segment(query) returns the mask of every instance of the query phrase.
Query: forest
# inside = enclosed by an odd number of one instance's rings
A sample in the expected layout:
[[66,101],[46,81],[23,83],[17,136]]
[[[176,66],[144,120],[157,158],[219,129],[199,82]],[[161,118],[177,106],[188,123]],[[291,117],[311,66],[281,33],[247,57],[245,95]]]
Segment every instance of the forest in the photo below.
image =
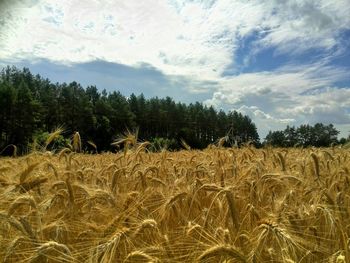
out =
[[344,145],[347,141],[347,139],[343,138],[338,141],[337,135],[338,137],[339,131],[332,125],[334,124],[325,125],[321,123],[317,123],[313,126],[308,124],[304,124],[297,127],[291,126],[293,127],[288,126],[282,131],[270,131],[267,135],[265,139],[265,144],[277,147],[288,147],[301,146],[306,147],[310,146],[321,147],[328,147],[339,143]]
[[171,97],[161,98],[156,97],[147,98],[142,94],[126,97],[118,91],[108,92],[104,90],[100,91],[96,86],[88,86],[84,89],[78,82],[64,83],[53,83],[39,75],[33,75],[28,68],[19,69],[13,66],[8,66],[0,71],[0,152],[5,153],[9,145],[15,145],[19,153],[26,153],[32,150],[33,144],[38,145],[44,144],[51,132],[59,128],[64,131],[50,147],[62,148],[68,145],[71,137],[75,132],[79,132],[83,145],[83,150],[87,152],[115,151],[115,148],[110,144],[128,132],[137,133],[139,141],[150,141],[157,151],[165,147],[170,150],[179,150],[183,142],[195,149],[203,149],[225,137],[225,145],[230,146],[234,145],[238,146],[244,143],[251,143],[258,147],[265,144],[279,147],[308,146],[325,147],[339,143],[346,143],[345,139],[338,141],[337,136],[339,132],[332,124],[326,125],[318,123],[313,126],[309,125],[302,125],[298,127],[288,127],[283,131],[270,131],[262,144],[256,126],[250,118],[237,111],[227,112],[209,107],[198,102],[187,104],[174,101]]
[[[171,151],[181,148],[181,141],[185,141],[192,148],[202,149],[215,142],[229,133],[230,140],[235,140],[238,145],[249,141],[259,146],[260,141],[256,126],[249,117],[235,111],[227,113],[223,111],[217,111],[212,107],[208,107],[198,102],[189,105],[179,102],[175,102],[171,97],[161,98],[147,98],[142,94],[138,95],[132,94],[127,98],[118,91],[108,92],[104,90],[100,91],[95,85],[84,88],[77,82],[65,83],[54,83],[38,75],[33,75],[28,68],[20,69],[8,66],[0,72],[0,103],[1,107],[0,118],[0,150],[11,144],[17,146],[19,152],[29,152],[34,141],[39,143],[45,141],[49,133],[62,126],[64,132],[53,146],[64,146],[72,134],[78,131],[83,142],[88,141],[97,146],[98,152],[113,150],[111,143],[127,131],[134,132],[138,131],[138,140],[147,140],[161,147],[168,147]],[[93,150],[89,144],[85,143],[85,151]]]

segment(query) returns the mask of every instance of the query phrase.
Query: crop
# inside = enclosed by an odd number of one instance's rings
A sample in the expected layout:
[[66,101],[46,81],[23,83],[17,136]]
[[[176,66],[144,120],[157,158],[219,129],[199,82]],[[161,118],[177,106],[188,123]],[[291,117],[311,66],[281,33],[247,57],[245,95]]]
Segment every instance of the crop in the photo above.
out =
[[274,148],[256,149],[250,146],[239,149],[213,146],[202,151],[190,150],[154,153],[147,152],[148,142],[138,145],[130,141],[125,151],[120,153],[89,154],[77,153],[82,150],[78,132],[75,136],[74,152],[66,148],[56,154],[47,151],[35,152],[22,157],[0,159],[0,259],[4,262],[201,262],[328,262],[341,263],[350,261],[350,154],[348,150],[333,147],[325,149],[307,148],[280,149]]

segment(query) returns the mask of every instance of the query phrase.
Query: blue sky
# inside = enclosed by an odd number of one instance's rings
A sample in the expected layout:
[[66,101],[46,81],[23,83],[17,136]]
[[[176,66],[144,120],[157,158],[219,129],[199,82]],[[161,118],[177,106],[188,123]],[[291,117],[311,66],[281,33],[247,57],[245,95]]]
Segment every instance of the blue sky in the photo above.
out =
[[105,0],[22,0],[14,1],[6,0],[0,2],[0,66],[11,65],[28,68],[34,73],[38,73],[54,82],[79,81],[83,86],[95,85],[101,90],[120,90],[124,95],[144,93],[146,97],[159,96],[172,96],[176,101],[189,102],[199,101],[227,111],[237,110],[250,116],[257,125],[262,139],[269,130],[284,129],[286,125],[313,124],[317,122],[332,123],[341,131],[341,136],[348,136],[350,127],[350,0],[325,1],[297,0],[244,1],[232,0],[142,0],[115,1]]

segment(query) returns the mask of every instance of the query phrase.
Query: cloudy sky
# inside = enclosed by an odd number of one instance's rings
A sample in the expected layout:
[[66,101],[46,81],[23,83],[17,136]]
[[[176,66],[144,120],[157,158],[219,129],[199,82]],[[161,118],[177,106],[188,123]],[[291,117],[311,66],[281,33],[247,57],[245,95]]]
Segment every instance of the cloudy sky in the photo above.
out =
[[0,4],[0,67],[7,65],[26,66],[34,73],[38,73],[54,82],[68,82],[76,80],[84,86],[94,84],[100,89],[119,90],[125,95],[144,93],[146,97],[171,95],[176,101],[189,102],[199,101],[225,111],[238,110],[250,116],[257,125],[260,134],[263,139],[269,130],[284,129],[287,124],[297,126],[304,123],[334,123],[345,138],[350,132],[350,0],[216,0],[22,0],[2,0]]

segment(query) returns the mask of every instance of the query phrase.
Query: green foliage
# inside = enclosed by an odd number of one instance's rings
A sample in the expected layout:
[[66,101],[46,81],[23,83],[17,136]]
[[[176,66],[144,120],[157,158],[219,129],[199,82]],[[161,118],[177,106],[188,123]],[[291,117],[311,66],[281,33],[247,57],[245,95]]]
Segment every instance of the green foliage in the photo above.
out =
[[151,150],[155,152],[158,152],[162,150],[163,149],[171,150],[175,150],[179,149],[179,146],[177,142],[174,138],[168,139],[170,138],[155,137],[157,138],[153,138],[150,142],[151,142]]
[[192,148],[202,149],[206,147],[206,144],[197,137],[196,131],[186,127],[187,128],[183,128],[178,132],[177,137],[178,141],[181,142],[181,140],[185,141],[186,143],[187,144]]
[[287,126],[284,131],[279,131],[269,132],[265,139],[265,144],[281,147],[286,147],[301,146],[306,147],[310,146],[321,147],[327,147],[338,143],[337,136],[339,133],[332,124],[326,125],[321,123],[317,123],[313,126],[309,125],[302,125],[297,128]]
[[250,142],[256,146],[258,146],[260,141],[256,126],[255,125],[249,117],[242,114],[236,111],[234,111],[229,113],[228,118],[230,122],[231,120],[231,128],[229,134],[228,132],[229,140],[232,144],[240,145],[245,143]]
[[[69,139],[60,134],[61,135],[56,136],[53,140],[47,147],[46,149],[49,150],[58,150],[67,147],[70,143]],[[33,144],[33,148],[35,148],[35,150],[39,150],[44,149],[48,139],[50,135],[50,133],[46,132],[40,132],[42,133],[35,134],[34,137]]]
[[[145,98],[142,94],[138,96],[132,94],[127,98],[117,91],[108,93],[104,90],[100,93],[95,86],[88,86],[85,90],[78,82],[54,84],[38,75],[32,75],[28,69],[19,70],[15,67],[5,67],[0,74],[0,103],[2,107],[0,114],[0,149],[12,144],[16,145],[20,153],[25,153],[36,137],[37,143],[42,144],[46,134],[42,131],[50,131],[63,124],[68,137],[78,131],[82,142],[93,141],[99,151],[113,150],[112,142],[116,134],[121,134],[127,130],[134,130],[139,127],[139,139],[143,141],[149,141],[155,138],[155,144],[160,147],[167,145],[169,149],[179,149],[182,138],[192,148],[203,148],[218,141],[222,137],[228,135],[232,141],[236,140],[240,144],[250,141],[256,144],[260,141],[255,125],[250,118],[234,111],[227,114],[222,111],[217,112],[213,107],[208,107],[198,102],[189,104],[177,103],[170,97],[162,98]],[[67,144],[61,135],[53,145],[49,144],[51,148],[60,147]]]
[[339,142],[340,145],[342,145],[342,147],[346,149],[350,149],[350,135],[346,138],[341,138]]

